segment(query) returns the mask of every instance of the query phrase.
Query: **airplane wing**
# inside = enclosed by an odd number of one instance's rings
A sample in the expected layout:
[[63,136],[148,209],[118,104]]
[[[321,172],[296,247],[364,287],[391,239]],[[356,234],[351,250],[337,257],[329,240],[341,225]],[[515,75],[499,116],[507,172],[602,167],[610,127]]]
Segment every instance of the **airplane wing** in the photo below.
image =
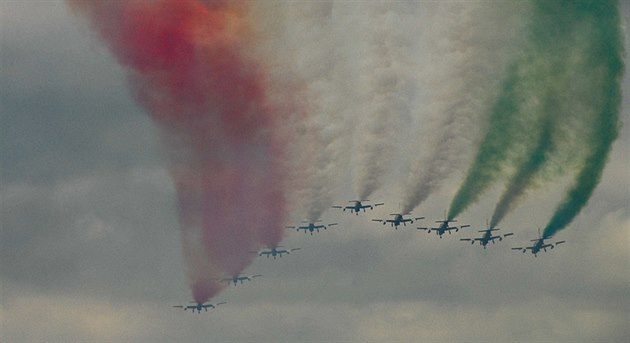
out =
[[554,245],[558,245],[567,242],[565,241],[559,241],[554,243],[556,244]]
[[338,225],[338,223],[332,223],[327,225],[328,227]]
[[378,222],[382,222],[385,220],[381,219],[372,219],[372,221]]
[[424,231],[432,230],[426,227],[419,227],[416,229],[421,230],[426,230]]
[[475,239],[473,238],[461,238],[460,241],[473,241],[473,243]]
[[384,203],[377,203],[373,205],[371,205],[375,207],[378,206],[384,205]]
[[466,228],[471,226],[469,225],[463,225],[458,228],[462,229],[460,228]]
[[265,255],[269,255],[273,252],[269,251],[261,251],[259,254],[259,256]]
[[262,276],[261,274],[254,274],[256,275],[252,275],[248,278],[251,278],[249,279]]
[[178,308],[184,308],[184,306],[182,305],[175,305],[171,307]]
[[502,236],[505,237],[510,236],[515,234],[513,233],[507,233]]
[[335,205],[331,207],[334,208],[340,209],[345,208],[343,206]]
[[286,226],[285,228],[293,229],[297,228],[294,226]]
[[418,218],[414,218],[414,220],[421,220],[426,218],[424,217],[416,217]]
[[293,248],[289,250],[287,250],[287,253],[293,252],[294,251],[301,250],[301,248]]
[[207,304],[203,304],[202,307],[205,308],[217,308],[215,307],[223,304],[226,304],[226,302],[218,302],[220,303],[213,304],[209,303]]

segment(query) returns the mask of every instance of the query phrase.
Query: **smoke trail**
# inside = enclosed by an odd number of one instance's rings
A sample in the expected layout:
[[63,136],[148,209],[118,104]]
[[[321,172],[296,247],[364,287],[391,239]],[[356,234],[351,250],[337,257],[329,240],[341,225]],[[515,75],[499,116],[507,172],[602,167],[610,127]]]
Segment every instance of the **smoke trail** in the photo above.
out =
[[216,278],[242,271],[253,259],[249,251],[263,245],[275,245],[281,240],[285,206],[282,189],[283,172],[279,165],[283,152],[282,138],[277,133],[277,116],[283,115],[280,106],[276,107],[268,101],[265,89],[265,71],[245,51],[251,36],[244,14],[245,8],[230,1],[167,0],[153,1],[69,1],[72,6],[89,17],[120,63],[127,67],[131,87],[139,103],[144,106],[162,130],[171,163],[171,172],[177,191],[183,247],[194,299],[203,302],[221,290]]
[[[529,157],[520,167],[515,175],[513,176],[501,198],[497,204],[490,222],[490,228],[494,228],[512,208],[516,200],[521,196],[532,180],[533,176],[536,175],[548,160],[550,154],[554,149],[554,143],[552,139],[553,120],[556,114],[552,112],[544,122],[541,133],[534,148]],[[549,101],[555,101],[551,99],[546,99]],[[554,108],[554,106],[549,107]]]
[[[539,33],[532,36],[538,39],[537,49],[542,51],[535,57],[544,60],[555,61],[552,70],[539,75],[533,84],[535,90],[528,93],[535,98],[544,99],[540,104],[545,117],[542,122],[543,127],[539,140],[532,140],[529,155],[518,168],[497,205],[491,221],[490,227],[496,226],[510,210],[527,189],[536,185],[535,181],[546,181],[562,173],[570,166],[575,164],[582,165],[587,157],[586,151],[591,149],[594,144],[585,143],[584,137],[590,137],[595,133],[591,128],[599,122],[597,109],[602,103],[600,95],[594,95],[591,87],[597,87],[599,75],[592,73],[599,68],[588,61],[593,59],[584,57],[593,54],[592,40],[587,38],[591,28],[581,20],[557,20],[565,16],[571,18],[576,16],[571,6],[552,9],[546,6],[536,9],[534,22]],[[556,167],[551,168],[547,165],[554,160],[559,160]]]
[[520,107],[518,83],[518,66],[511,66],[503,83],[501,92],[490,113],[490,125],[476,155],[474,162],[468,171],[465,179],[452,201],[448,213],[448,219],[452,219],[477,200],[480,196],[496,179],[504,173],[504,165],[510,154],[515,142],[515,137],[529,128],[522,119],[527,116],[519,116],[521,108]]
[[369,22],[367,42],[367,56],[363,72],[365,79],[359,82],[364,88],[363,107],[357,115],[357,119],[360,123],[355,140],[356,157],[353,171],[354,190],[359,199],[365,199],[381,186],[386,168],[392,164],[396,134],[400,130],[401,117],[409,116],[409,90],[412,86],[412,81],[408,74],[408,67],[405,63],[407,51],[410,44],[405,31],[407,20],[405,14],[413,13],[413,4],[385,2],[371,3],[373,7],[369,9]]
[[302,101],[310,116],[296,124],[299,135],[292,145],[296,155],[292,160],[294,164],[290,168],[296,181],[292,179],[297,212],[305,214],[308,221],[313,222],[321,217],[323,211],[331,206],[333,193],[337,188],[340,179],[339,174],[346,162],[345,153],[346,142],[351,133],[347,126],[346,117],[346,110],[353,97],[348,89],[344,89],[340,78],[347,74],[346,58],[340,58],[344,35],[337,31],[335,16],[339,14],[333,2],[324,1],[308,3],[287,1],[281,4],[282,11],[286,14],[283,27],[283,47],[297,47],[290,50],[284,68],[293,67],[295,76],[303,80]]
[[[595,109],[604,102],[587,90],[599,85],[598,91],[611,88],[597,80],[603,79],[601,64],[597,57],[601,57],[599,41],[608,41],[611,30],[597,36],[599,30],[592,27],[602,18],[595,18],[589,12],[607,12],[604,8],[616,8],[610,3],[594,6],[590,1],[577,2],[533,2],[533,12],[528,27],[529,37],[525,55],[516,60],[504,83],[504,87],[490,118],[490,127],[464,182],[452,202],[449,217],[454,217],[475,201],[493,182],[506,175],[514,165],[519,168],[500,203],[494,220],[496,224],[519,196],[531,183],[531,179],[545,164],[545,160],[558,143],[561,132],[560,126],[545,122],[545,118],[551,115],[563,117],[563,123],[574,121],[580,123],[582,132],[587,133],[584,127],[601,124],[601,119],[594,118]],[[522,136],[522,131],[547,140],[545,129],[549,131],[554,142],[545,147],[544,143]],[[577,152],[584,150],[584,145],[574,144]],[[544,128],[540,137],[541,123],[553,126]],[[608,139],[614,139],[615,133],[607,131]],[[560,155],[568,153],[564,150],[553,154]],[[600,145],[597,141],[587,148]],[[609,56],[602,61],[610,60]],[[550,105],[557,101],[558,105]]]
[[550,237],[567,226],[586,204],[595,188],[599,182],[613,142],[617,138],[619,126],[619,108],[621,100],[620,82],[623,71],[623,47],[619,13],[617,1],[583,1],[572,3],[565,3],[561,6],[542,2],[537,3],[541,12],[568,16],[567,20],[573,20],[584,27],[584,39],[590,48],[584,58],[586,77],[590,87],[592,100],[588,109],[595,114],[596,119],[593,123],[593,133],[586,140],[586,144],[590,147],[583,166],[576,176],[574,184],[568,191],[564,199],[556,210],[543,232],[544,239]]
[[[427,60],[422,63],[421,78],[428,94],[427,100],[422,107],[422,124],[425,128],[418,151],[429,151],[428,155],[415,160],[411,167],[403,188],[403,213],[409,212],[422,203],[432,193],[455,171],[459,170],[471,143],[475,141],[479,122],[483,121],[482,116],[498,90],[500,75],[504,70],[507,58],[521,44],[522,38],[518,33],[523,24],[522,14],[527,12],[528,8],[517,2],[442,2],[435,8],[428,8],[429,18],[435,20],[426,26],[431,31],[425,32],[429,41],[422,47],[430,53]],[[513,30],[496,30],[496,27],[511,27]]]

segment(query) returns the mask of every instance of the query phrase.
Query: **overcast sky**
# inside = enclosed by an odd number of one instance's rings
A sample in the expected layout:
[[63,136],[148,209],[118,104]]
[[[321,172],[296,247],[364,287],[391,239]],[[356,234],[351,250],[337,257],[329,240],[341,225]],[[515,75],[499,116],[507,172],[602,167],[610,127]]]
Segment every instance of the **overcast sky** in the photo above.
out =
[[[568,241],[551,252],[534,257],[509,250],[536,237],[536,227],[544,225],[562,195],[567,179],[531,194],[499,227],[516,235],[486,250],[458,241],[471,232],[441,239],[409,227],[395,231],[369,220],[392,212],[396,206],[358,217],[331,210],[324,213],[324,220],[340,224],[313,236],[288,232],[282,244],[303,249],[278,260],[259,258],[245,271],[264,275],[245,285],[231,286],[213,300],[229,302],[212,312],[192,315],[170,306],[189,302],[191,296],[184,269],[174,190],[153,123],[129,94],[125,72],[83,22],[69,12],[62,1],[0,1],[1,117],[0,134],[0,223],[1,341],[6,342],[361,342],[473,342],[627,342],[630,338],[630,102],[630,81],[624,76],[623,126],[599,186],[578,218],[555,238]],[[440,219],[462,177],[458,174],[415,212],[432,220]],[[458,219],[482,228],[500,193],[496,188]],[[395,176],[374,197],[396,204]],[[354,197],[348,185],[333,196],[338,204]],[[626,4],[622,10],[627,23],[629,8]]]

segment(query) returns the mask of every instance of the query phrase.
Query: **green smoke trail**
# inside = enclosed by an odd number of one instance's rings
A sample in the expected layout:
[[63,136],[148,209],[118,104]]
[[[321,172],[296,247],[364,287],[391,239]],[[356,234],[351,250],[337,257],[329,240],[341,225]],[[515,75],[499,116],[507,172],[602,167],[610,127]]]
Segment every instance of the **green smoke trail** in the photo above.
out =
[[[516,163],[516,172],[510,179],[505,190],[496,206],[490,222],[490,227],[494,227],[514,208],[516,203],[538,179],[548,180],[553,176],[560,174],[564,171],[563,167],[572,163],[568,160],[581,158],[584,147],[580,140],[569,141],[576,135],[585,136],[585,124],[591,120],[592,114],[578,106],[572,105],[578,98],[585,98],[584,94],[580,94],[580,89],[573,86],[576,82],[575,76],[590,72],[579,57],[584,55],[585,46],[581,42],[580,30],[573,21],[556,19],[560,13],[546,13],[538,8],[533,11],[534,15],[531,38],[534,46],[530,60],[547,61],[552,67],[532,75],[534,88],[529,90],[525,96],[531,99],[543,99],[527,109],[541,112],[537,139],[530,139],[522,143],[526,157]],[[562,160],[561,164],[550,171],[549,165],[553,158]],[[573,135],[569,134],[565,131],[573,131]]]
[[519,104],[517,91],[518,73],[517,66],[513,65],[508,69],[507,78],[502,82],[501,92],[491,111],[489,120],[491,124],[485,137],[481,144],[474,162],[468,172],[465,180],[451,203],[448,214],[448,219],[453,219],[468,206],[479,198],[481,194],[496,178],[501,172],[502,165],[507,156],[509,147],[513,142],[512,136],[518,131],[516,116],[519,112]]
[[[489,128],[465,180],[452,202],[449,212],[449,220],[453,218],[476,200],[486,188],[499,178],[505,175],[506,167],[515,166],[516,171],[495,210],[491,226],[495,226],[513,206],[515,202],[533,182],[535,176],[549,178],[552,174],[549,162],[551,156],[557,160],[569,160],[600,153],[590,152],[602,139],[596,139],[597,144],[587,142],[582,137],[593,137],[592,131],[587,134],[587,126],[591,131],[593,124],[603,125],[595,109],[605,102],[592,95],[594,86],[599,92],[605,89],[598,80],[607,78],[601,74],[601,56],[608,56],[608,52],[599,51],[600,57],[591,56],[596,52],[593,48],[606,36],[616,43],[618,48],[611,61],[613,65],[620,62],[618,15],[611,15],[611,11],[616,13],[616,2],[572,1],[533,1],[533,16],[530,19],[527,52],[515,61],[512,71],[517,70],[517,74],[508,73],[501,93],[489,117]],[[593,31],[602,31],[600,21],[605,18],[617,23],[613,30],[603,30],[605,35],[594,35]],[[530,118],[529,122],[507,124],[512,130],[505,130],[506,124],[495,120],[500,119],[512,120]],[[531,136],[525,139],[515,134],[516,129],[529,130]],[[513,102],[510,108],[500,105],[507,99]],[[513,109],[515,113],[503,113],[498,109]],[[597,163],[596,158],[590,157],[588,164]],[[566,143],[577,134],[579,139]],[[564,171],[561,165],[555,172]],[[573,134],[566,132],[578,128]],[[616,93],[618,99],[618,79]],[[615,92],[609,94],[615,98]],[[500,150],[493,149],[498,145]],[[598,14],[593,18],[593,12]]]
[[522,48],[523,52],[512,63],[505,76],[498,96],[490,110],[488,119],[489,125],[485,136],[480,145],[473,163],[469,169],[464,181],[452,201],[449,210],[448,218],[453,219],[473,203],[496,181],[506,175],[512,165],[518,164],[532,150],[535,143],[529,136],[536,136],[541,129],[540,118],[544,113],[539,107],[540,99],[545,99],[547,90],[557,87],[555,78],[549,76],[558,73],[562,64],[561,52],[566,51],[567,46],[557,42],[565,42],[561,39],[549,39],[550,36],[560,37],[564,34],[558,30],[544,34],[538,33],[538,27],[545,25],[544,18],[533,16],[527,25],[527,42]]
[[[554,150],[555,145],[552,136],[552,132],[554,124],[555,114],[546,116],[540,136],[535,147],[528,158],[520,167],[517,172],[511,180],[496,207],[490,222],[490,227],[494,228],[512,208],[516,200],[520,197],[531,182],[534,175],[540,171],[549,158],[549,154]],[[552,108],[557,106],[551,105]],[[554,102],[552,99],[548,100]]]
[[623,73],[623,45],[617,1],[581,1],[573,4],[577,20],[588,23],[590,29],[584,38],[590,43],[589,54],[583,58],[589,65],[589,69],[593,83],[591,89],[595,98],[592,109],[596,117],[592,129],[592,134],[587,139],[586,144],[590,147],[583,166],[576,176],[573,186],[569,189],[564,199],[556,210],[543,232],[543,237],[548,238],[567,226],[587,203],[596,186],[599,182],[613,142],[617,138],[619,126],[619,109],[621,101],[620,81]]

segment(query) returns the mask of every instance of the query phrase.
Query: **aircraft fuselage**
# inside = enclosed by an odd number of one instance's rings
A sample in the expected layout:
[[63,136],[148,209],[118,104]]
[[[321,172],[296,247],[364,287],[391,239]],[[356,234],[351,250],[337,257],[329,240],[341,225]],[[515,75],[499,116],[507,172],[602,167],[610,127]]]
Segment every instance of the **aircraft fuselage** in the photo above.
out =
[[359,201],[357,201],[354,206],[352,210],[354,212],[357,214],[363,209],[364,213],[366,208],[370,206],[365,206]]
[[531,250],[532,254],[537,254],[543,247],[544,243],[543,239],[540,239],[533,245]]
[[372,206],[370,205],[363,205],[360,201],[356,201],[354,205],[351,209],[351,212],[353,212],[358,215],[361,210],[363,210],[365,213],[365,209],[368,208],[372,209]]
[[445,222],[441,222],[443,223],[437,228],[437,233],[440,237],[440,239],[442,235],[448,231],[449,227],[448,223],[446,220]]

